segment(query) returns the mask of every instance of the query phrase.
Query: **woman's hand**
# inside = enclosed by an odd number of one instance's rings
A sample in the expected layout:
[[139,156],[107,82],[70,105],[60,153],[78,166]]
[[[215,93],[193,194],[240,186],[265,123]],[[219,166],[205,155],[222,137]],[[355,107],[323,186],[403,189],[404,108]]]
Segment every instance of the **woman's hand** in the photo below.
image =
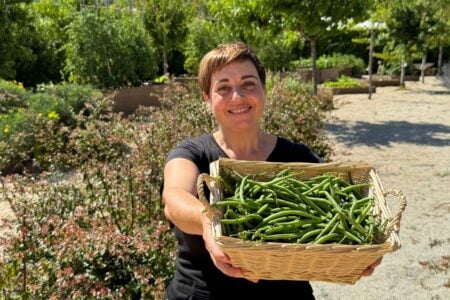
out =
[[373,273],[375,268],[381,263],[382,259],[382,257],[381,257],[378,259],[373,263],[366,268],[361,275],[362,276],[369,276]]
[[205,243],[205,246],[208,251],[215,266],[222,272],[227,275],[231,277],[243,277],[243,274],[240,268],[233,267],[230,259],[221,249],[216,243],[212,235],[211,220],[207,217],[205,213],[203,213],[202,216],[203,238]]

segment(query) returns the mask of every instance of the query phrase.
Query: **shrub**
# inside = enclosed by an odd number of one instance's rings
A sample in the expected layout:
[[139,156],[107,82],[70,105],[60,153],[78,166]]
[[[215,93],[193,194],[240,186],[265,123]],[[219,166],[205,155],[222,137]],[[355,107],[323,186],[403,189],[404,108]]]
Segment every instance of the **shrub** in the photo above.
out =
[[[110,104],[99,91],[94,89],[90,85],[65,84],[51,85],[39,85],[37,89],[39,91],[31,96],[28,101],[29,109],[35,112],[46,114],[53,109],[60,117],[61,123],[72,128],[76,126],[83,126],[86,120],[81,120],[77,115],[82,114],[82,117],[87,117],[92,114],[95,116],[108,113]],[[77,125],[77,120],[81,121]]]
[[0,263],[0,289],[6,298],[23,297],[45,299],[77,298],[148,299],[161,298],[165,284],[173,272],[174,254],[174,243],[168,224],[163,219],[160,203],[153,197],[158,189],[150,184],[146,168],[128,161],[109,166],[96,163],[90,164],[83,170],[81,177],[72,177],[69,181],[50,184],[47,180],[55,181],[55,176],[48,178],[43,177],[37,182],[16,181],[5,195],[12,204],[19,221],[19,234],[7,244],[5,261]]
[[263,123],[267,131],[287,138],[296,142],[300,142],[305,144],[312,148],[317,154],[326,160],[329,159],[332,150],[323,131],[326,118],[325,111],[332,108],[332,96],[325,94],[320,94],[317,96],[311,96],[311,87],[294,77],[290,76],[282,79],[277,75],[269,76],[268,84],[271,88],[268,92],[268,101]]
[[[67,144],[74,157],[70,164],[81,166],[75,175],[62,177],[57,173],[43,173],[37,178],[13,177],[2,177],[9,184],[3,185],[3,196],[11,202],[18,219],[18,234],[8,240],[5,246],[5,260],[0,263],[0,290],[7,299],[20,297],[50,299],[72,298],[131,299],[160,299],[166,284],[174,272],[175,241],[163,213],[159,194],[162,181],[162,171],[168,151],[182,139],[213,131],[216,125],[211,115],[206,108],[197,89],[190,86],[171,84],[166,86],[161,107],[141,108],[127,119],[107,113],[83,115],[83,108],[78,115],[76,124],[86,123],[71,130],[67,127]],[[322,132],[325,114],[323,110],[330,98],[311,96],[309,88],[294,78],[288,77],[282,80],[276,74],[268,77],[268,105],[263,124],[268,131],[309,145],[321,156],[326,158],[331,151]]]
[[[0,118],[0,172],[7,174],[27,171],[41,171],[46,170],[53,166],[62,167],[74,166],[84,161],[86,156],[98,158],[105,157],[105,159],[114,158],[123,153],[124,146],[114,143],[109,150],[107,140],[108,134],[102,134],[101,130],[91,132],[93,125],[111,118],[111,101],[103,97],[99,91],[94,90],[88,86],[80,86],[71,84],[51,85],[42,85],[38,87],[38,92],[32,93],[24,90],[13,83],[2,82],[7,92],[0,94],[1,105]],[[115,150],[120,153],[105,156],[105,152]],[[103,148],[89,147],[94,144]],[[102,132],[110,130],[104,128]],[[101,153],[96,157],[95,153]],[[73,140],[79,138],[78,142]],[[101,150],[96,152],[91,150]]]
[[23,84],[19,82],[13,81],[7,81],[0,78],[0,93],[10,93],[18,96],[22,98],[26,96],[27,92],[24,88]]
[[56,156],[64,150],[64,144],[62,130],[56,123],[57,119],[51,114],[46,117],[35,114],[23,109],[18,110],[4,115],[0,115],[0,127],[2,130],[0,134],[0,172],[4,174],[21,172],[25,169],[37,171],[47,168],[51,165]]
[[357,80],[356,80],[344,75],[343,75],[336,81],[332,81],[326,82],[322,85],[325,87],[334,87],[338,88],[355,87],[359,87],[366,86],[366,85]]
[[[353,55],[335,53],[334,55],[328,56],[325,55],[318,58],[316,64],[317,69],[336,68],[345,68],[352,67],[352,73],[356,76],[361,75],[365,73],[365,65],[364,60]],[[291,62],[291,68],[295,69],[302,68],[311,68],[311,58],[305,58],[307,59],[302,59]]]
[[0,114],[4,114],[8,113],[8,111],[17,109],[25,106],[25,101],[24,99],[27,95],[27,91],[23,87],[23,85],[19,83],[2,80],[0,78]]

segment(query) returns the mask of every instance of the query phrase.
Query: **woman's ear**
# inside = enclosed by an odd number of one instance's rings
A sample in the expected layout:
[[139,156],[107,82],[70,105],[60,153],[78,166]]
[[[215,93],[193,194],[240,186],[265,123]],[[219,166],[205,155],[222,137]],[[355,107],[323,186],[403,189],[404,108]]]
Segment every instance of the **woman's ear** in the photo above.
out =
[[211,101],[208,94],[204,92],[202,92],[202,95],[206,105],[209,111],[212,112]]

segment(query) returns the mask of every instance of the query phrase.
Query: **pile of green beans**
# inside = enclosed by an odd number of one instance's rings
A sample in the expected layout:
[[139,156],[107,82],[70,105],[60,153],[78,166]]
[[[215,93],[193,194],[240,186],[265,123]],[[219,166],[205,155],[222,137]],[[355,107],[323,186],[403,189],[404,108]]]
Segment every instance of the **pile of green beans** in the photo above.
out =
[[305,180],[296,179],[298,174],[286,169],[265,181],[256,180],[257,175],[242,175],[236,172],[225,178],[219,176],[224,192],[224,199],[211,205],[218,208],[223,212],[221,220],[223,235],[253,241],[260,241],[321,244],[328,243],[351,244],[375,244],[382,240],[386,222],[381,223],[373,216],[374,198],[363,195],[371,184],[367,183],[353,184],[350,176],[350,183],[335,175],[328,173]]

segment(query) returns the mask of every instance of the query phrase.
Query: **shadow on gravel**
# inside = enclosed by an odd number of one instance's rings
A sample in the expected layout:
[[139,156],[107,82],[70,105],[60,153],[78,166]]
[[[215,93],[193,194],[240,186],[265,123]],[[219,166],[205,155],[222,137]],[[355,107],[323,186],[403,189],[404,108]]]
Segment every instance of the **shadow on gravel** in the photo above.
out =
[[344,122],[339,122],[326,125],[326,130],[336,137],[337,142],[345,144],[349,146],[361,145],[365,145],[373,147],[391,146],[391,143],[404,143],[422,145],[427,145],[441,147],[450,146],[450,126],[446,126],[441,124],[427,124],[413,123],[402,121],[390,121],[379,124],[364,122],[359,122],[348,124]]
[[415,90],[411,93],[418,93],[432,95],[450,95],[450,91],[440,91],[428,90],[424,90],[418,89],[420,90]]

